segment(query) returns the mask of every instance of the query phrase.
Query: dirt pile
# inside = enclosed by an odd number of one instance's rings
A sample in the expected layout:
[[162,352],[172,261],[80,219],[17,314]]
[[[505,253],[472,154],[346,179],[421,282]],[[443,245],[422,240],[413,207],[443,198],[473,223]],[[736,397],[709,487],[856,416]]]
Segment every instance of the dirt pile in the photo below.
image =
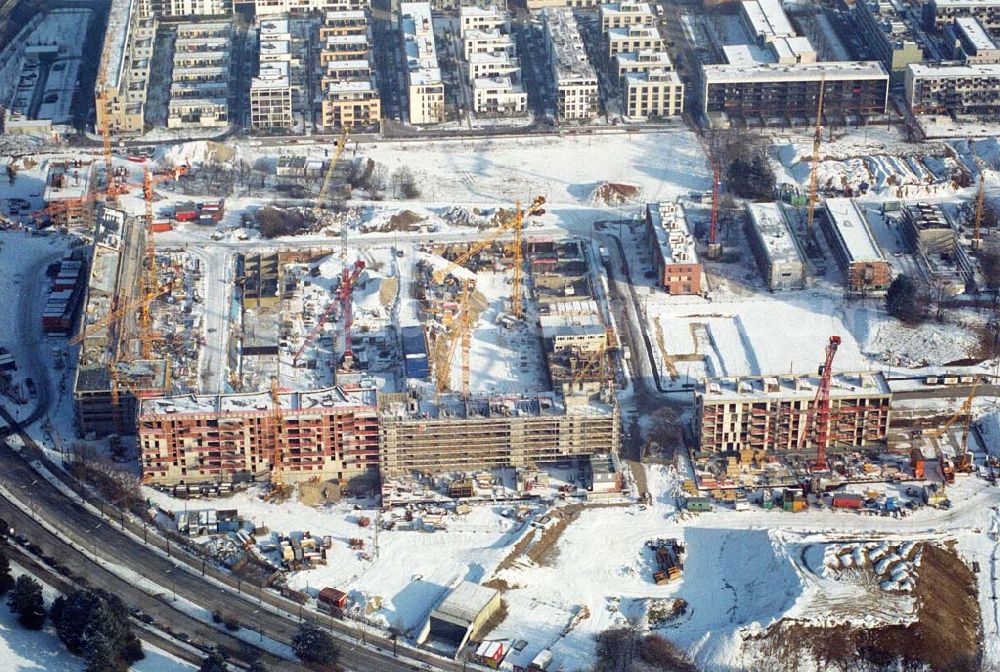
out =
[[605,182],[598,186],[593,192],[592,199],[595,204],[602,205],[619,205],[634,202],[637,200],[640,194],[640,187],[631,184]]

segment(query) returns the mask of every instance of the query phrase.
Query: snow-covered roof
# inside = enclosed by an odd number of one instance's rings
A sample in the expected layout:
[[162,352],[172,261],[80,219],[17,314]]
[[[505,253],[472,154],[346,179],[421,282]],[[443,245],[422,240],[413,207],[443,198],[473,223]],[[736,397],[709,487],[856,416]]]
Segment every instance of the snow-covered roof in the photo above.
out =
[[437,608],[432,611],[432,617],[465,624],[470,626],[486,608],[499,594],[497,590],[467,581],[462,581],[444,598]]
[[846,253],[850,262],[861,262],[884,261],[884,257],[870,229],[863,212],[854,199],[848,198],[827,198],[825,203],[826,208],[833,231],[841,245],[842,250]]
[[747,203],[746,209],[764,247],[769,260],[773,263],[803,263],[802,257],[784,213],[779,203]]
[[[139,415],[165,415],[223,413],[272,413],[272,397],[270,391],[248,393],[180,396],[143,399]],[[279,393],[282,409],[303,412],[328,408],[374,407],[376,403],[376,391],[373,385],[352,388],[332,387],[305,392],[301,391],[283,391]]]
[[[815,375],[800,375],[778,374],[780,375],[759,376],[705,378],[696,386],[695,394],[709,403],[735,401],[750,401],[758,399],[814,399],[821,379]],[[836,372],[832,375],[830,392],[831,398],[850,398],[860,396],[891,396],[891,390],[882,372],[860,372]]]
[[405,55],[407,60],[408,78],[410,85],[422,85],[437,84],[442,81],[436,53],[430,3],[426,2],[405,2],[400,4],[401,27],[405,48]]
[[853,80],[888,80],[889,76],[880,62],[874,61],[832,61],[828,62],[784,64],[776,63],[761,63],[749,69],[745,65],[711,64],[702,66],[703,76],[706,84],[737,82],[745,82],[749,80],[768,81],[819,81],[823,79],[830,81]]
[[102,53],[103,68],[106,83],[113,88],[118,88],[125,61],[125,52],[131,30],[131,21],[132,15],[135,10],[135,0],[112,0],[108,16],[104,47]]
[[949,63],[929,64],[913,63],[908,66],[913,78],[957,78],[980,77],[1000,77],[1000,63],[979,63],[951,62]]
[[775,37],[790,37],[795,36],[796,32],[784,11],[780,0],[745,0],[741,5],[741,12],[746,19],[751,30],[755,33],[754,38],[759,37],[767,41]]
[[664,264],[686,263],[695,264],[698,260],[694,238],[690,231],[684,212],[677,203],[649,203],[647,207],[647,216],[650,227],[656,239],[657,245]]
[[955,28],[959,33],[977,52],[995,50],[998,48],[996,43],[990,36],[980,21],[974,17],[956,17],[954,22]]

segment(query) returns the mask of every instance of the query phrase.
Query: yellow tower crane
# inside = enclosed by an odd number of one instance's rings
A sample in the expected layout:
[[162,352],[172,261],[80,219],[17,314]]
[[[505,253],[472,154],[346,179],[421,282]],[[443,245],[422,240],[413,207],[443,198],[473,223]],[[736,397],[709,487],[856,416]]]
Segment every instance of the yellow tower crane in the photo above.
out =
[[812,235],[816,206],[818,202],[818,178],[819,156],[822,138],[822,120],[825,90],[825,75],[820,80],[819,89],[816,124],[813,142],[812,160],[810,176],[807,212],[807,233]]
[[974,219],[974,228],[972,244],[972,249],[978,249],[981,244],[981,228],[984,216],[985,200],[985,177],[984,172],[980,168],[980,177],[976,203],[976,207]]
[[[964,418],[963,430],[959,447],[957,463],[955,470],[962,473],[967,473],[972,471],[973,462],[971,454],[968,450],[968,442],[973,416],[973,404],[980,381],[976,379],[972,386],[968,395],[959,409],[939,428],[927,434],[932,438],[936,439],[942,436],[960,419]],[[950,469],[942,463],[946,477]]]

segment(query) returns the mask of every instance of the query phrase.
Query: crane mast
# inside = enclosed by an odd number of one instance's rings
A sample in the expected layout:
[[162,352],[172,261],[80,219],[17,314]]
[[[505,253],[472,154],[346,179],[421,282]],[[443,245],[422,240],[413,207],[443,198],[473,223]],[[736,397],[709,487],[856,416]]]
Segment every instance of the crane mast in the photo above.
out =
[[827,446],[830,434],[830,391],[832,379],[832,364],[838,348],[841,342],[841,336],[831,336],[826,349],[825,361],[820,372],[821,376],[820,384],[814,402],[815,411],[817,418],[817,457],[812,469],[816,471],[825,471],[829,469],[826,456]]
[[813,142],[812,162],[810,175],[807,214],[807,234],[812,234],[816,207],[818,200],[818,177],[819,155],[822,137],[822,120],[825,90],[825,75],[820,81],[815,132]]
[[718,224],[719,196],[721,176],[721,168],[719,162],[715,160],[713,168],[713,181],[712,204],[709,237],[708,254],[709,258],[715,259],[719,257],[721,253],[721,246],[718,242]]

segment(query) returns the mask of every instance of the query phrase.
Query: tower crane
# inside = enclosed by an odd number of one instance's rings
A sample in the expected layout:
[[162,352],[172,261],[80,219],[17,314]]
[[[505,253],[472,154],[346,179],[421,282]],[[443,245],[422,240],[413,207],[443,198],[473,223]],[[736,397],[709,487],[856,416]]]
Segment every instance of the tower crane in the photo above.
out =
[[515,318],[520,319],[522,315],[521,286],[523,275],[523,241],[522,237],[524,218],[544,213],[545,197],[537,196],[526,210],[521,207],[520,201],[516,202],[514,215],[503,221],[486,236],[471,246],[445,267],[434,272],[433,278],[436,283],[442,283],[451,271],[462,266],[482,251],[487,249],[513,228],[514,234],[513,250],[514,266],[511,301],[511,311]]
[[721,245],[718,241],[718,224],[719,196],[721,177],[721,167],[718,161],[715,161],[713,168],[713,182],[712,205],[709,236],[708,255],[710,259],[717,259],[721,254]]
[[827,458],[827,447],[830,436],[831,411],[830,402],[830,391],[832,380],[832,366],[835,355],[842,340],[840,336],[831,336],[826,347],[824,364],[819,368],[820,382],[814,400],[813,408],[799,437],[799,448],[803,447],[809,430],[808,421],[815,414],[817,456],[812,468],[815,471],[825,471],[829,469]]
[[[341,285],[338,289],[336,295],[329,303],[315,325],[306,336],[302,344],[293,357],[293,366],[297,366],[299,360],[304,352],[319,334],[323,326],[333,315],[337,306],[341,305],[345,310],[350,310],[351,300],[351,293],[358,278],[365,267],[365,262],[358,259],[347,277],[345,286],[345,275],[341,275]],[[344,315],[347,344],[345,351],[345,355],[350,349],[350,319],[345,311]]]
[[816,206],[818,202],[818,178],[819,154],[822,138],[822,120],[825,90],[825,75],[820,80],[819,89],[816,124],[813,142],[812,161],[810,174],[807,213],[807,234],[812,235]]
[[959,447],[957,466],[951,466],[942,461],[942,469],[947,481],[950,471],[953,479],[954,469],[964,474],[972,471],[973,464],[972,455],[968,450],[968,439],[971,432],[971,426],[973,418],[973,404],[980,381],[978,377],[971,387],[970,391],[960,408],[939,428],[929,433],[929,437],[936,439],[944,435],[959,419],[964,418],[963,430]]
[[976,207],[974,219],[974,230],[972,244],[972,249],[978,249],[981,244],[981,228],[984,216],[985,200],[985,177],[984,172],[980,169],[980,177],[976,203]]
[[450,378],[451,366],[458,343],[462,345],[462,395],[467,398],[470,391],[470,363],[471,337],[471,302],[474,286],[474,282],[470,279],[464,281],[462,292],[455,318],[446,334],[438,340],[436,356],[436,389],[438,396],[450,387]]
[[350,129],[350,126],[344,126],[336,144],[334,153],[329,163],[319,192],[313,210],[314,217],[319,221],[330,185],[337,165],[345,149]]

